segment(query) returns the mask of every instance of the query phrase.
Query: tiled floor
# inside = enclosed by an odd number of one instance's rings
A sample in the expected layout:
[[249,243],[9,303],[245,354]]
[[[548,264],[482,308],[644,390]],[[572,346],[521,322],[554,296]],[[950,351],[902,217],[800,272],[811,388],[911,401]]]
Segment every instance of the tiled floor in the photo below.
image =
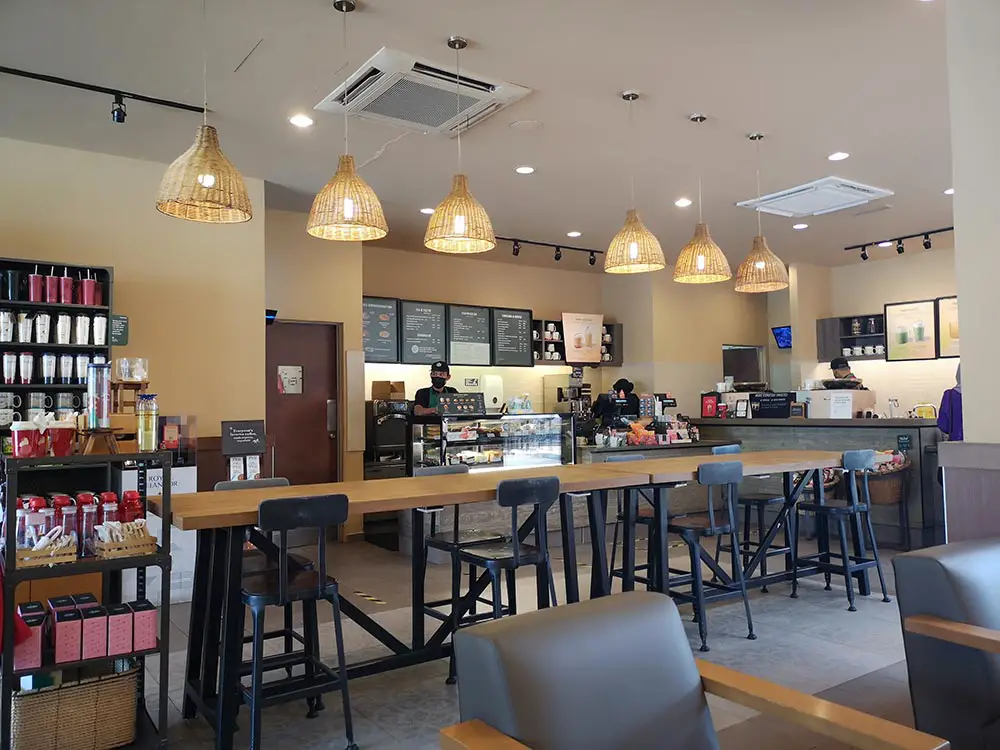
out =
[[[753,593],[752,609],[758,640],[748,641],[742,603],[733,601],[709,610],[710,653],[697,656],[900,722],[912,724],[899,619],[895,603],[882,603],[880,595],[858,598],[858,613],[847,612],[843,584],[825,592],[820,578],[803,581],[797,601],[788,597],[789,585],[773,586],[769,594]],[[356,738],[362,750],[420,750],[437,747],[437,730],[458,720],[457,688],[446,686],[447,662],[441,661],[350,682]],[[331,568],[337,571],[346,594],[404,642],[410,631],[409,589],[410,559],[361,543],[331,546]],[[723,750],[782,747],[788,750],[838,750],[846,747],[713,697],[710,703]],[[264,711],[265,745],[306,750],[343,747],[343,724],[338,695],[326,698],[327,709],[315,720],[305,720],[305,703],[289,704]],[[171,700],[171,746],[196,749],[212,747],[213,732],[201,718],[186,722],[179,715],[190,606],[174,605],[172,615],[168,694]],[[349,662],[388,652],[352,622],[344,620]],[[449,589],[448,572],[443,566],[431,566],[428,572],[428,596],[444,596]],[[518,601],[524,611],[534,599],[534,577],[528,572],[518,578]],[[333,631],[328,611],[322,607],[321,644],[324,656],[334,655]],[[150,658],[146,691],[151,699],[158,691],[156,661]],[[697,646],[697,626],[690,622],[690,607],[684,607],[686,625],[693,649]],[[248,746],[244,712],[236,747]],[[581,592],[589,590],[588,568],[581,571]],[[376,604],[354,594],[361,591],[386,603]],[[891,560],[884,560],[891,590]]]

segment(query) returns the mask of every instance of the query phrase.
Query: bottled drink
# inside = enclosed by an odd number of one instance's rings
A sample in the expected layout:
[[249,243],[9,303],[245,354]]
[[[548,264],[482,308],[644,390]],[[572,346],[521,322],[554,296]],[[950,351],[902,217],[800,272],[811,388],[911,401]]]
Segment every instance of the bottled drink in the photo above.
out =
[[158,448],[157,442],[158,420],[158,405],[156,399],[156,394],[140,394],[136,408],[137,418],[137,433],[138,451],[143,452],[155,452]]

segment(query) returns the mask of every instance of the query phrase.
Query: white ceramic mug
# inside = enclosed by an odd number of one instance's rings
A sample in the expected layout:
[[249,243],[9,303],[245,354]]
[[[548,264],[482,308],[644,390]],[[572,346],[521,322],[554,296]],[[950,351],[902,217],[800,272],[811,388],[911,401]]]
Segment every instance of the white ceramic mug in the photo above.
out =
[[0,408],[6,409],[17,408],[21,406],[22,402],[21,396],[17,394],[9,392],[0,392]]
[[[78,395],[70,392],[61,392],[56,395],[56,407],[61,410],[72,410],[80,406],[80,399]],[[20,404],[15,404],[16,406]]]
[[874,346],[864,346],[864,354],[867,355],[873,355],[875,352]]
[[9,408],[0,408],[0,426],[7,427],[14,421],[22,421],[21,413]]
[[853,347],[853,355],[856,356],[861,356],[863,352],[863,350],[861,346],[857,346]]
[[32,409],[51,409],[53,405],[53,400],[51,395],[41,392],[31,392],[28,397],[28,406]]
[[885,349],[884,345],[875,345],[875,353],[880,355],[885,353]]
[[852,351],[850,347],[846,347],[842,349],[842,354],[846,357],[850,356],[852,353]]

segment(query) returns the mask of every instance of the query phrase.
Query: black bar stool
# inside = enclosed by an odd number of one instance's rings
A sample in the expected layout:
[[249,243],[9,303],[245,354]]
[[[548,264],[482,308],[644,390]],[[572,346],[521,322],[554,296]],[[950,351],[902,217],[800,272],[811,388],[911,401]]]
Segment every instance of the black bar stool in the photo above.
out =
[[[500,619],[504,613],[502,601],[500,574],[504,571],[508,593],[508,614],[516,614],[516,591],[515,570],[525,566],[535,566],[538,609],[557,604],[548,541],[547,513],[560,498],[560,482],[557,476],[540,478],[501,480],[497,486],[498,506],[511,509],[511,539],[460,548],[457,554],[460,561],[486,569],[491,577],[492,591],[493,619]],[[531,505],[534,522],[534,544],[526,544],[520,539],[517,509]],[[459,617],[461,592],[459,586],[453,586],[452,627],[456,630],[463,625]]]
[[[745,493],[740,491],[736,502],[743,508],[742,538],[740,547],[744,565],[753,558],[760,544],[760,540],[764,539],[768,530],[765,511],[770,507],[783,505],[785,499],[782,493],[753,492]],[[782,545],[771,544],[761,560],[761,575],[767,577],[767,561],[769,557],[789,555],[791,547],[789,530],[786,523],[784,530],[786,543]],[[712,455],[733,455],[742,453],[741,445],[733,445],[717,446],[712,448]],[[715,560],[718,564],[722,551],[731,551],[720,535],[717,539]],[[751,533],[754,520],[756,520],[757,541],[753,541]],[[765,584],[761,589],[762,593],[769,592]],[[761,479],[765,477],[755,477],[752,479]]]
[[[710,650],[707,644],[707,602],[740,595],[745,607],[748,629],[748,639],[756,640],[738,541],[735,514],[735,509],[738,487],[743,478],[743,467],[740,461],[701,464],[698,468],[698,484],[707,487],[707,512],[669,518],[667,532],[680,536],[689,549],[691,572],[672,569],[669,584],[669,592],[672,597],[693,604],[698,624],[701,643],[700,651],[706,652]],[[702,546],[702,539],[729,536],[732,574],[728,574]],[[725,502],[723,518],[717,521],[713,491],[718,487]],[[704,581],[702,574],[702,563],[708,566],[714,575],[712,580]],[[676,590],[690,585],[690,592]]]
[[[651,589],[653,580],[652,569],[655,560],[654,543],[655,525],[653,521],[652,500],[645,490],[638,489],[639,496],[647,502],[639,507],[635,523],[647,526],[647,560],[645,564],[635,566],[635,571],[645,571],[645,577],[636,575],[635,580]],[[622,578],[624,574],[624,568],[615,569],[615,565],[620,537],[620,530],[624,519],[623,500],[624,490],[619,490],[617,494],[617,513],[613,533],[612,550],[609,568],[611,581],[615,578]],[[636,453],[609,454],[603,462],[608,463],[619,463],[645,460],[645,455]]]
[[[426,580],[428,549],[436,549],[450,556],[452,577],[452,591],[461,586],[462,566],[457,554],[460,549],[473,545],[491,542],[499,542],[503,540],[503,534],[470,528],[462,530],[460,526],[460,506],[456,505],[453,509],[453,522],[451,531],[437,531],[436,518],[442,507],[424,509],[425,513],[432,515],[430,534],[424,537],[424,566],[423,575]],[[413,473],[414,477],[469,474],[469,467],[463,463],[443,466],[414,468]],[[454,604],[452,599],[425,601],[424,606],[425,614],[441,621],[451,620],[453,615],[441,613],[440,608]],[[475,565],[468,565],[468,577],[470,589],[478,578],[478,571]],[[491,601],[477,598],[471,605],[469,622],[477,622],[475,601],[490,605]],[[447,684],[455,684],[455,675],[454,656],[450,660]]]
[[[348,499],[346,495],[319,496],[265,500],[259,506],[258,527],[266,532],[278,532],[280,554],[278,571],[246,576],[243,580],[242,601],[251,611],[253,627],[253,652],[249,670],[251,687],[241,686],[243,700],[251,710],[250,749],[262,749],[261,712],[267,706],[305,698],[309,709],[308,718],[314,718],[323,707],[322,694],[340,690],[342,697],[348,750],[358,750],[354,740],[338,585],[335,579],[327,576],[326,557],[327,531],[344,523],[348,516]],[[302,651],[270,657],[264,655],[265,615],[268,606],[284,607],[299,601],[303,609],[303,634],[294,633],[293,638],[304,646]],[[316,529],[318,536],[318,570],[295,569],[289,563],[287,552],[287,533],[297,529]],[[326,666],[320,656],[317,605],[318,600],[328,601],[332,607],[337,649],[337,671]],[[263,672],[293,667],[301,664],[306,668],[303,675],[263,683]]]
[[[884,602],[892,602],[888,595],[870,514],[870,501],[868,474],[875,464],[875,452],[871,450],[845,451],[842,460],[848,499],[826,501],[821,491],[816,492],[816,502],[799,502],[796,512],[811,512],[816,514],[819,551],[812,555],[798,556],[798,534],[793,535],[793,565],[792,598],[798,597],[798,575],[800,568],[822,571],[826,578],[828,591],[831,573],[844,576],[849,604],[848,611],[856,611],[853,576],[874,566],[879,576]],[[828,529],[829,521],[836,522],[840,549],[839,562],[831,553]],[[848,546],[847,521],[852,521],[852,535],[856,535],[860,529],[861,538],[852,539],[858,554],[851,555]],[[864,528],[871,542],[872,557],[868,558],[864,553]],[[822,472],[818,471],[816,481],[822,487]],[[861,486],[861,498],[858,492],[859,479]]]

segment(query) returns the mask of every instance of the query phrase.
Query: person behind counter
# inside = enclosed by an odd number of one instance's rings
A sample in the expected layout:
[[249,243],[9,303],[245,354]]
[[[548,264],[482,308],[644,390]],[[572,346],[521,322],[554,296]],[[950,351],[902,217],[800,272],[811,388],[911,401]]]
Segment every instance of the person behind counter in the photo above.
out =
[[414,399],[414,416],[436,415],[440,395],[459,393],[455,387],[446,386],[450,376],[450,368],[446,362],[438,361],[431,365],[430,374],[431,386],[418,389]]
[[862,383],[861,379],[854,375],[851,369],[849,361],[844,357],[836,357],[830,363],[830,367],[833,372],[834,378],[840,380],[848,380]]
[[617,397],[626,401],[626,403],[622,408],[622,413],[629,416],[638,416],[640,411],[640,402],[639,398],[634,392],[634,384],[625,378],[621,378],[613,384],[612,389]]
[[937,425],[940,430],[947,435],[949,441],[963,441],[964,437],[961,380],[961,370],[959,364],[955,375],[956,383],[954,387],[944,391],[940,407],[938,412]]

